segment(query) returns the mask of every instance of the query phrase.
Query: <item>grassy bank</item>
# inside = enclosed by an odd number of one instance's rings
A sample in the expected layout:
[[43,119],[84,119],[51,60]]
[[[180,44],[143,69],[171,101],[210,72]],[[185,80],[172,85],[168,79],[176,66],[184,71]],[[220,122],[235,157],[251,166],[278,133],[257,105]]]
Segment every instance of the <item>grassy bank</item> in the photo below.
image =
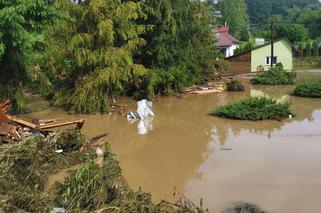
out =
[[321,98],[321,81],[319,82],[309,82],[298,85],[294,90],[292,94],[296,96],[304,97],[315,98]]
[[251,97],[240,101],[235,103],[228,104],[224,106],[218,108],[209,114],[212,115],[230,119],[247,120],[255,121],[260,120],[281,120],[288,117],[290,115],[295,115],[289,110],[289,105],[285,104],[278,103],[274,100],[264,97],[255,98]]

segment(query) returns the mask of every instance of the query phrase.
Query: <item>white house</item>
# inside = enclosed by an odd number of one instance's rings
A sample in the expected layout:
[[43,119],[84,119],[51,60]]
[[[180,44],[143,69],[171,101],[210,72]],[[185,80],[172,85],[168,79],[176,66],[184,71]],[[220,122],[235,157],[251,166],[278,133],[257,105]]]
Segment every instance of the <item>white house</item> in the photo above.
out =
[[227,26],[223,26],[219,28],[213,30],[215,34],[215,36],[217,40],[217,45],[220,50],[224,55],[226,58],[229,57],[233,56],[235,51],[239,46],[239,41],[231,35],[229,33],[229,29]]

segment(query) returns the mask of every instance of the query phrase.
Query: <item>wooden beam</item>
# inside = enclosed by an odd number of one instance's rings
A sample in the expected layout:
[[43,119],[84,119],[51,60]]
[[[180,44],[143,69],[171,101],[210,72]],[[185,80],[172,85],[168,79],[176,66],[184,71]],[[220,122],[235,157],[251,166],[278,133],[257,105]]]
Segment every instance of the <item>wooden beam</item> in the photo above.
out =
[[41,128],[39,126],[27,121],[25,121],[21,119],[14,117],[15,116],[6,115],[6,117],[10,120],[20,124],[24,126],[26,126],[33,129],[38,130]]
[[78,120],[76,121],[66,122],[58,124],[54,124],[46,126],[43,126],[39,129],[44,130],[45,130],[58,127],[67,126],[71,125],[76,124],[81,128],[85,121],[83,120]]

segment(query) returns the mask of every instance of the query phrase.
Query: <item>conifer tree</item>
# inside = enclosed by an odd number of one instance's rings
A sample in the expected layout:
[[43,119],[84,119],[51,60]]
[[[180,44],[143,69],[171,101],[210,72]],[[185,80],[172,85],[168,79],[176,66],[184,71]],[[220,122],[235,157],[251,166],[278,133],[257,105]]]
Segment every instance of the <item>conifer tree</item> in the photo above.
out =
[[185,0],[146,0],[146,12],[148,17],[144,24],[153,26],[153,30],[148,32],[144,37],[147,42],[147,44],[141,51],[137,57],[141,60],[144,65],[151,70],[147,80],[147,91],[151,94],[166,94],[179,91],[184,86],[207,80],[214,77],[213,70],[213,62],[217,55],[215,47],[214,36],[212,32],[213,22],[209,14],[209,10],[204,3],[198,0],[193,1]]
[[133,59],[133,53],[146,42],[140,36],[147,28],[143,25],[136,24],[136,19],[144,19],[145,16],[141,8],[141,2],[137,1],[101,0],[93,0],[80,4],[74,4],[66,1],[61,4],[56,5],[59,9],[68,11],[73,21],[66,22],[58,29],[54,32],[48,55],[55,55],[54,60],[50,62],[47,66],[52,67],[52,72],[58,87],[54,97],[56,105],[67,107],[70,111],[86,113],[99,112],[106,112],[109,108],[109,100],[115,97],[123,92],[125,87],[130,84],[133,80],[141,78],[146,75],[147,71],[142,65],[136,64]]

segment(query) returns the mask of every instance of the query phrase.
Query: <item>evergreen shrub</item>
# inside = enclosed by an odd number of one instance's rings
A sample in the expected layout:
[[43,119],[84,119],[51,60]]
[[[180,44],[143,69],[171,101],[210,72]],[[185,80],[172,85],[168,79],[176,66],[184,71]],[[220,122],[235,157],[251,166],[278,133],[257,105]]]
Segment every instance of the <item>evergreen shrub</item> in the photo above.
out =
[[276,66],[263,73],[263,74],[251,80],[251,83],[257,85],[290,85],[295,83],[296,73],[292,72],[289,72],[285,71],[282,65],[283,64],[277,64]]
[[321,81],[319,82],[309,82],[298,85],[294,90],[292,94],[296,96],[306,97],[313,98],[321,98]]
[[212,115],[230,119],[247,120],[255,121],[260,120],[281,120],[288,117],[290,115],[294,115],[290,110],[288,104],[284,104],[278,103],[276,101],[266,97],[252,97],[245,99],[238,102],[225,105],[218,108],[209,114]]

